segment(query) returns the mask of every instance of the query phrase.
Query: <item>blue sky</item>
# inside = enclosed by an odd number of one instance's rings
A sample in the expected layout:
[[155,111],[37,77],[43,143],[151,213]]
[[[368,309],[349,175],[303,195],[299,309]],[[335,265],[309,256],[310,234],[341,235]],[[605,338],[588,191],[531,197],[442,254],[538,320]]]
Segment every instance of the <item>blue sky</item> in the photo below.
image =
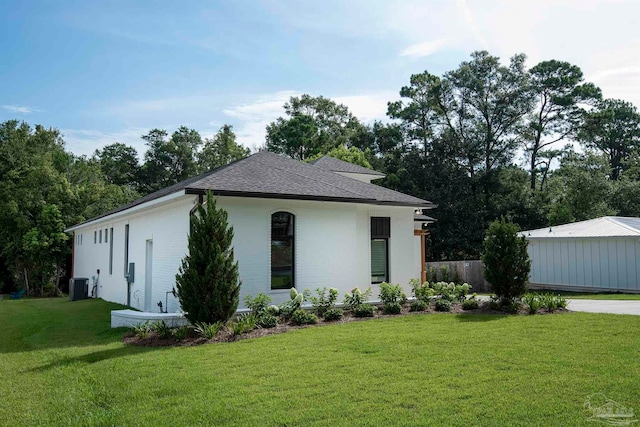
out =
[[327,96],[347,105],[364,122],[385,118],[386,105],[408,81],[411,74],[427,70],[437,75],[454,68],[474,50],[485,49],[505,60],[517,52],[527,53],[529,66],[545,59],[567,60],[580,66],[588,79],[599,85],[607,97],[622,98],[640,104],[640,1],[555,0],[517,1],[490,0],[412,1],[197,1],[0,1],[0,121],[15,119],[60,128],[70,150],[77,154],[90,154],[97,148],[116,141],[135,146],[141,155],[145,148],[140,136],[153,127],[172,131],[182,124],[196,129],[208,138],[224,123],[233,125],[240,142],[251,148],[263,144],[265,125],[282,114],[282,105],[291,95],[306,94]]

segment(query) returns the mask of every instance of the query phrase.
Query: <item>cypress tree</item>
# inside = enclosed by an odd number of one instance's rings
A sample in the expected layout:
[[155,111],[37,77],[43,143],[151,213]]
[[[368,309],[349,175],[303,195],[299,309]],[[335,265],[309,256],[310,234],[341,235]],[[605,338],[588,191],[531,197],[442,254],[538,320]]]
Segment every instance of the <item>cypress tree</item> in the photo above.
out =
[[227,213],[223,208],[217,208],[215,199],[209,191],[206,197],[206,205],[198,205],[196,214],[191,217],[191,231],[188,241],[189,253],[183,259],[179,272],[176,276],[176,284],[177,296],[188,320],[192,323],[201,322],[213,323],[218,322],[225,322],[231,318],[236,311],[239,301],[239,294],[241,283],[238,278],[238,263],[234,261],[234,254],[232,245],[233,233],[233,227],[228,226]]

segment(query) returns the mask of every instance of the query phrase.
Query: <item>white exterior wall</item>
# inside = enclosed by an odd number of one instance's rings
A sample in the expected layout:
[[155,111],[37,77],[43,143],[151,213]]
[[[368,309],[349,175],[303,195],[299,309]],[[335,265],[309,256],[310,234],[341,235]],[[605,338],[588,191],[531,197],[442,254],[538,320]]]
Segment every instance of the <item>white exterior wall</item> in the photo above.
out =
[[636,238],[575,238],[539,239],[529,238],[528,252],[532,262],[530,278],[530,283],[537,285],[550,285],[550,287],[585,290],[640,291],[640,241]]
[[[378,298],[379,286],[370,284],[370,216],[390,217],[391,235],[389,242],[389,266],[390,282],[401,284],[409,296],[409,279],[420,276],[419,266],[420,249],[416,247],[413,232],[413,207],[387,207],[345,203],[229,197],[218,197],[218,205],[228,211],[228,221],[234,228],[234,254],[239,263],[241,286],[240,307],[244,307],[244,297],[262,292],[272,296],[275,304],[288,299],[288,290],[270,290],[271,215],[279,210],[295,214],[295,283],[298,290],[334,287],[339,289],[341,302],[345,292],[357,287],[363,290],[371,286],[374,300]],[[92,277],[97,269],[101,270],[98,296],[106,300],[126,304],[127,288],[124,272],[124,236],[125,224],[130,224],[129,247],[129,261],[136,264],[135,281],[131,289],[131,306],[144,311],[145,299],[145,253],[147,240],[153,240],[153,287],[151,312],[158,312],[157,301],[165,302],[165,293],[172,290],[175,284],[175,276],[188,247],[189,213],[198,196],[183,196],[168,203],[145,211],[122,215],[115,219],[106,218],[75,230],[75,234],[83,234],[83,244],[75,246],[74,259],[74,277]],[[93,230],[114,228],[113,273],[108,271],[109,243],[93,244]],[[180,310],[176,299],[169,295],[168,312]]]
[[[127,283],[125,277],[124,251],[125,225],[129,223],[129,263],[135,263],[135,280],[131,287],[131,307],[144,311],[145,295],[145,260],[147,240],[153,240],[152,281],[152,312],[160,312],[156,304],[160,301],[165,305],[166,297],[165,292],[169,291],[175,286],[175,277],[182,259],[186,252],[189,227],[189,210],[193,207],[194,197],[188,196],[148,210],[110,220],[108,218],[77,230],[75,234],[83,234],[83,244],[74,248],[74,277],[92,277],[100,269],[98,297],[121,304],[127,304]],[[105,242],[94,244],[93,231],[114,228],[113,269],[109,275],[109,244]],[[169,295],[167,311],[174,312],[179,311],[179,304],[173,296]]]

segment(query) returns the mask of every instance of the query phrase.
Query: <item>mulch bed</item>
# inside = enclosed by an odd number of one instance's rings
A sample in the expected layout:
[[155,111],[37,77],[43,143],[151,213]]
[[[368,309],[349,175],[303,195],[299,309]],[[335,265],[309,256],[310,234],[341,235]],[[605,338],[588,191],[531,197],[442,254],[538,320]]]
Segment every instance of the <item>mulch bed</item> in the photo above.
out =
[[[491,308],[489,302],[481,301],[478,309],[472,310],[463,310],[461,304],[452,304],[450,312],[439,312],[435,310],[433,302],[428,310],[411,312],[407,304],[402,310],[400,314],[395,315],[383,314],[381,310],[377,311],[375,317],[356,318],[346,311],[343,320],[328,322],[319,319],[318,324],[301,326],[282,323],[274,328],[258,328],[248,333],[236,336],[233,335],[230,329],[224,328],[218,333],[214,339],[209,340],[198,335],[191,329],[185,338],[179,340],[174,337],[168,338],[162,338],[152,331],[147,337],[139,337],[132,331],[127,332],[123,339],[123,343],[143,347],[192,346],[212,343],[231,342],[245,339],[256,338],[283,333],[293,330],[347,323],[355,321],[365,321],[376,319],[404,316],[431,314],[441,315],[454,314],[508,315],[530,315],[526,309],[522,309],[515,313],[509,313]],[[566,309],[560,309],[552,313],[542,309],[537,312],[537,315],[565,313],[570,311]]]

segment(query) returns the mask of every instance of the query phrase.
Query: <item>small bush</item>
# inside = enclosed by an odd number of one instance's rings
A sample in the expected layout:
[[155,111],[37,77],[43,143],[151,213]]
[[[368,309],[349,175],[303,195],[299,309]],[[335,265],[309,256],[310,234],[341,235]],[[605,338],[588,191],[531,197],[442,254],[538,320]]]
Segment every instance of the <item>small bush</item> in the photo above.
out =
[[329,288],[327,294],[327,287],[316,289],[317,296],[312,296],[309,298],[312,304],[313,310],[318,316],[323,317],[328,310],[335,308],[335,304],[337,300],[339,292],[336,288]]
[[371,295],[371,290],[369,287],[364,293],[358,288],[354,288],[351,292],[346,294],[343,302],[346,307],[351,310],[355,310],[358,307],[366,303]]
[[178,327],[173,330],[173,336],[178,340],[182,340],[186,338],[189,334],[190,330],[190,326],[180,326],[182,327]]
[[451,303],[449,300],[440,298],[436,300],[435,307],[436,311],[445,312],[447,312],[451,310]]
[[316,315],[310,312],[308,312],[302,309],[297,309],[292,315],[291,322],[296,325],[302,325],[313,324],[317,323],[318,319]]
[[231,327],[233,336],[236,336],[250,332],[257,327],[256,321],[256,317],[252,314],[242,314],[244,315],[239,315],[237,319],[232,323]]
[[251,311],[255,316],[260,317],[267,314],[267,310],[272,300],[271,297],[263,293],[258,293],[253,299],[249,294],[245,298],[245,304]]
[[412,302],[410,306],[410,310],[411,312],[422,311],[426,311],[429,307],[429,303],[423,300],[417,299],[416,300]]
[[197,322],[194,326],[194,331],[200,336],[209,340],[213,339],[223,327],[223,323],[221,322],[210,323],[202,322]]
[[324,313],[324,320],[327,321],[334,321],[341,320],[343,317],[343,310],[338,308],[331,308]]
[[462,302],[462,306],[463,310],[474,310],[479,308],[479,304],[478,300],[474,297],[470,297],[472,298],[467,299]]
[[132,328],[135,335],[139,337],[140,338],[147,338],[152,330],[151,325],[149,321],[146,321],[146,322],[136,325]]
[[429,282],[422,283],[417,279],[410,279],[409,285],[411,286],[413,295],[416,300],[421,300],[427,303],[429,302],[431,297],[435,294],[434,290],[430,286]]
[[542,302],[538,294],[532,293],[526,293],[522,298],[522,302],[527,308],[530,314],[535,314],[542,306]]
[[403,306],[402,304],[398,302],[393,302],[395,303],[390,303],[384,304],[383,309],[383,313],[386,314],[390,314],[394,315],[396,314],[400,314]]
[[502,308],[502,304],[500,298],[496,296],[491,296],[489,303],[489,307],[493,310],[501,310]]
[[538,295],[541,301],[542,306],[549,312],[553,312],[558,309],[562,308],[566,308],[567,304],[566,298],[562,296],[548,293],[546,294]]
[[172,336],[172,332],[171,330],[165,322],[161,320],[159,320],[152,323],[151,323],[150,327],[153,332],[154,332],[162,339],[170,338]]
[[294,288],[290,288],[290,300],[283,303],[278,306],[279,312],[282,317],[286,320],[290,320],[294,312],[301,308],[302,305],[307,298],[307,293],[300,293]]
[[278,326],[278,317],[273,315],[268,314],[264,314],[264,315],[258,318],[256,322],[257,326],[261,327],[262,328],[274,328]]
[[370,304],[362,304],[352,310],[354,311],[353,312],[354,316],[359,318],[368,317],[374,317],[376,311],[376,307]]

